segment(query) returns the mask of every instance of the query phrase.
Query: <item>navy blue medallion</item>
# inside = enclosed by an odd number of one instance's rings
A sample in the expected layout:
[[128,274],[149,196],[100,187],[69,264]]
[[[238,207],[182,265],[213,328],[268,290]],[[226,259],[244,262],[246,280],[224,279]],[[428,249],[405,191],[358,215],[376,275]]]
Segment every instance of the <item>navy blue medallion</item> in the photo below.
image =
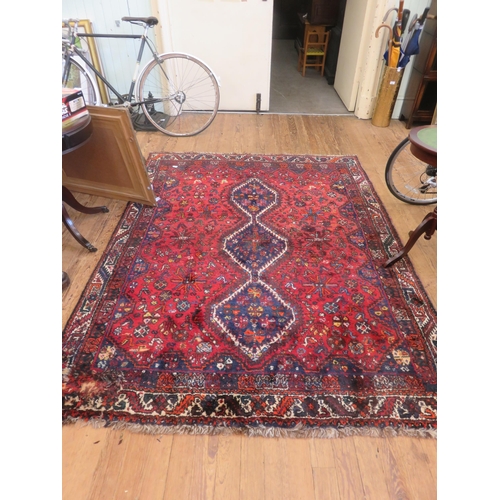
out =
[[247,355],[251,360],[256,361],[275,343],[280,341],[289,331],[296,319],[292,306],[283,299],[278,292],[262,280],[262,273],[287,252],[287,239],[263,224],[260,219],[262,215],[277,205],[278,193],[256,178],[251,178],[232,190],[232,202],[249,217],[249,222],[225,238],[223,244],[223,249],[235,263],[248,273],[249,280],[212,308],[212,318],[241,351]]

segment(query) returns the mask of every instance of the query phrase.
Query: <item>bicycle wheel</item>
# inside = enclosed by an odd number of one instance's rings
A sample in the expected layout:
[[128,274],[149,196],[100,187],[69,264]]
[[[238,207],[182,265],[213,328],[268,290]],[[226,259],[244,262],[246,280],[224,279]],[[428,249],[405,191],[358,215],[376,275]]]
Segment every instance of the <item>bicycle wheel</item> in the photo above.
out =
[[94,105],[99,104],[97,92],[93,81],[86,70],[76,61],[72,58],[70,58],[70,64],[65,73],[65,61],[63,57],[62,62],[62,87],[69,88],[82,91],[85,102],[88,105]]
[[219,86],[216,78],[212,71],[202,62],[186,54],[177,53],[161,54],[146,66],[138,84],[138,98],[140,102],[145,102],[141,106],[146,117],[159,131],[172,136],[190,136],[198,134],[209,126],[217,114],[220,97]]
[[394,150],[391,154],[387,162],[385,173],[385,179],[388,188],[393,195],[400,200],[407,203],[419,205],[424,205],[437,203],[437,168],[422,162],[413,155],[410,150],[410,141],[406,137]]

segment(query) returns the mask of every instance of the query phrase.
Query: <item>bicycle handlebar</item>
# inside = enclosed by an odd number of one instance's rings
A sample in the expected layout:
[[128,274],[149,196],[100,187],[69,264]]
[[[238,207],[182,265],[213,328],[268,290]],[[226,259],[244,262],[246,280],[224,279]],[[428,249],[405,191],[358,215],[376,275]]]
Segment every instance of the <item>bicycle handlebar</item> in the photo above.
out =
[[[71,19],[64,19],[62,20],[63,28],[68,28],[68,40],[71,39],[71,35],[77,33],[78,27],[79,19],[73,18],[69,18]],[[71,23],[73,23],[73,26],[71,26]],[[63,36],[63,42],[64,40],[64,34]]]
[[74,18],[71,18],[67,19],[63,19],[62,22],[65,26],[70,26],[72,22],[73,23],[77,26],[80,20],[81,19]]

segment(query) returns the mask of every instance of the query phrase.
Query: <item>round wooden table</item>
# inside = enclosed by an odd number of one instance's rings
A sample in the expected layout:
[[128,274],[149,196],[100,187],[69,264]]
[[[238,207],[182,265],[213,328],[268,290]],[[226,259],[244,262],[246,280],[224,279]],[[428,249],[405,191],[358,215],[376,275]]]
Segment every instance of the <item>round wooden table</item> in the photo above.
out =
[[420,160],[437,168],[437,125],[431,125],[429,126],[423,126],[412,129],[409,134],[410,145],[410,149],[413,155]]
[[[418,127],[411,130],[408,137],[410,142],[410,152],[417,158],[425,163],[437,168],[437,125],[424,126]],[[437,229],[437,205],[433,212],[428,213],[415,230],[410,232],[410,238],[402,250],[388,260],[384,265],[385,268],[390,267],[406,255],[422,234],[428,241]]]

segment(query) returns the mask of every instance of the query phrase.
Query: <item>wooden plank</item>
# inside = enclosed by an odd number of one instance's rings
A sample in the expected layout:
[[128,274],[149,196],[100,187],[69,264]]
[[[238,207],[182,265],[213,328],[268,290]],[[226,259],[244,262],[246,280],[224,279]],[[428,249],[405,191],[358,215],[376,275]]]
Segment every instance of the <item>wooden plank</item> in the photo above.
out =
[[219,436],[218,441],[218,447],[216,459],[214,498],[239,498],[240,490],[241,466],[241,444],[242,436],[237,434],[226,436]]
[[338,489],[338,482],[335,468],[323,467],[313,467],[314,495],[314,500],[343,500]]
[[280,438],[268,438],[263,442],[264,458],[264,475],[263,479],[265,495],[264,500],[271,500],[281,498],[289,498],[289,486],[286,467],[285,463],[287,458],[285,440]]
[[[113,488],[115,492],[115,498],[140,498],[143,485],[146,480],[146,474],[148,470],[148,459],[152,442],[150,435],[145,436],[128,432],[124,432],[117,447],[119,453],[123,453],[123,463],[114,481]],[[157,495],[156,498],[162,498]],[[113,498],[110,494],[109,498]],[[123,451],[120,447],[123,447]]]
[[91,426],[69,425],[64,425],[62,431],[62,446],[63,450],[62,459],[62,500],[81,500],[89,498],[91,488],[95,483],[95,472],[99,465],[103,451],[106,447],[107,441],[109,435],[107,431],[103,429],[95,429]]
[[[424,439],[417,440],[405,437],[394,439],[388,439],[387,442],[389,449],[393,457],[393,467],[398,469],[406,488],[407,498],[416,500],[422,498],[431,500],[437,498],[436,483],[436,450],[434,440]],[[393,478],[392,484],[396,484]]]
[[196,454],[193,458],[193,471],[190,489],[189,500],[210,500],[214,499],[215,490],[216,472],[217,460],[219,444],[219,437],[214,435],[200,435],[198,436],[193,436],[195,443]]
[[244,500],[265,499],[265,487],[263,479],[265,474],[264,442],[267,438],[259,437],[252,438],[242,438],[241,443],[240,487],[239,496],[239,500]]
[[166,472],[166,479],[163,500],[177,499],[182,500],[191,498],[192,491],[200,491],[201,486],[200,482],[193,483],[195,458],[198,452],[196,445],[197,443],[196,436],[182,435],[174,435],[172,441],[171,454],[168,468]]
[[285,458],[284,462],[288,486],[288,494],[287,498],[291,500],[302,500],[308,498],[314,498],[314,483],[312,469],[310,466],[304,467],[304,458],[310,454],[308,439],[296,438],[283,440]]
[[88,498],[93,499],[106,498],[113,499],[117,498],[119,486],[118,479],[124,466],[127,456],[130,440],[124,435],[128,435],[128,431],[119,431],[115,432],[107,430],[108,437],[103,448],[100,459],[95,471],[91,485],[90,493]]
[[133,488],[129,488],[125,498],[145,498],[152,500],[162,500],[165,496],[168,469],[170,465],[170,458],[172,454],[172,450],[173,436],[169,434],[165,435],[159,435],[145,436],[141,434],[136,434],[133,439],[139,444],[141,440],[148,441],[147,453],[140,458],[144,465],[139,469],[137,466],[136,446],[132,445],[129,448],[133,455],[129,456],[126,471],[134,467],[141,473],[132,472],[135,482],[140,483],[140,489],[135,497],[130,494]]
[[364,478],[362,478],[357,456],[357,450],[355,446],[353,437],[346,437],[337,439],[331,440],[331,444],[335,457],[337,476],[337,485],[341,500],[355,500],[367,498],[365,492],[363,485]]
[[369,438],[355,436],[353,439],[356,452],[356,457],[362,481],[365,498],[371,500],[385,500],[391,498],[387,482],[387,478],[383,463],[384,458],[381,453],[381,449],[384,444],[384,438]]

